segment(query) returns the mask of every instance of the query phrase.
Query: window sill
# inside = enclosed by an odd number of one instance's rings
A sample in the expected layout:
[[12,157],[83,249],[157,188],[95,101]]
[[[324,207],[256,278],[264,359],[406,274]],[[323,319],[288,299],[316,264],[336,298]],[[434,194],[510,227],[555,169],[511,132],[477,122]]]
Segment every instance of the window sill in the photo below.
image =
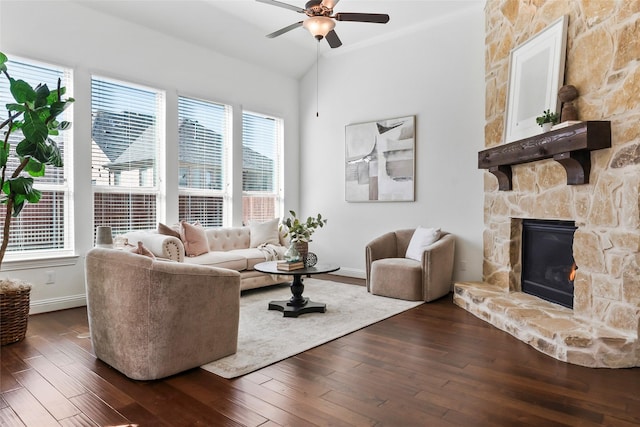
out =
[[5,258],[2,263],[2,272],[11,271],[46,268],[77,265],[79,255],[69,255],[47,254],[48,255],[34,256],[30,258],[13,259],[6,257]]

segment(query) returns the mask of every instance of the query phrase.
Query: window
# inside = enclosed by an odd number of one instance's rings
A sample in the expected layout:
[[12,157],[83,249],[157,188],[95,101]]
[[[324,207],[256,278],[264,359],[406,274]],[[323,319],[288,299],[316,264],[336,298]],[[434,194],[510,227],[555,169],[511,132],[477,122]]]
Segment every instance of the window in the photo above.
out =
[[250,220],[263,221],[280,216],[282,193],[280,184],[282,172],[281,152],[283,123],[281,119],[243,111],[243,221],[246,225]]
[[231,108],[232,107],[183,97],[179,97],[178,104],[179,123],[178,127],[179,141],[179,219],[191,222],[198,221],[205,227],[223,226],[227,185],[227,153],[230,146]]
[[[71,146],[72,132],[69,130],[51,138],[59,145],[65,166],[61,169],[47,165],[45,175],[34,180],[34,187],[43,192],[40,201],[36,204],[25,203],[24,207],[19,216],[12,219],[9,235],[10,238],[5,260],[25,259],[25,255],[37,256],[52,252],[60,253],[64,252],[71,253],[73,248],[72,207],[69,190],[71,174]],[[12,78],[26,81],[33,87],[40,83],[45,83],[51,91],[57,88],[58,79],[61,78],[61,85],[67,88],[67,96],[73,97],[71,86],[71,70],[46,64],[17,60],[7,62],[8,72]],[[0,79],[0,103],[3,107],[0,111],[0,121],[4,121],[8,116],[4,105],[15,102],[9,93],[9,83],[3,75]],[[9,159],[7,171],[13,172],[19,161],[13,156],[16,145],[22,140],[21,132],[17,131],[12,133],[9,141],[13,153]],[[58,119],[71,121],[70,108]],[[6,211],[4,204],[0,210],[3,218]]]
[[94,193],[94,226],[111,226],[114,235],[134,229],[152,229],[157,227],[158,188],[157,181],[158,157],[161,147],[161,122],[164,97],[160,92],[121,82],[93,77],[92,83],[92,182]]

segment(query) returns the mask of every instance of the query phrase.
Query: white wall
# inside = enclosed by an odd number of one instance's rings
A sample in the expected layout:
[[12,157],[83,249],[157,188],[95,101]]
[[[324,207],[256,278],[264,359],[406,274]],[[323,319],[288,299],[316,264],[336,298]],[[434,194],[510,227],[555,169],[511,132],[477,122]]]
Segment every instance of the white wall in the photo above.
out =
[[[316,117],[316,69],[310,69],[300,84],[301,158],[301,215],[306,216],[320,212],[329,219],[327,226],[315,233],[310,248],[321,260],[335,262],[343,267],[339,273],[364,278],[365,244],[386,231],[419,226],[437,226],[456,235],[456,258],[454,280],[480,280],[482,275],[483,175],[477,168],[477,152],[483,148],[484,136],[484,21],[483,2],[465,2],[466,7],[448,18],[407,32],[401,37],[384,41],[377,40],[366,48],[352,50],[346,45],[321,57],[319,77],[319,117]],[[347,203],[344,194],[345,124],[416,115],[416,202],[383,202]]]
[[[91,114],[90,97],[90,80],[92,74],[128,81],[166,91],[167,103],[167,161],[169,173],[162,185],[167,185],[167,221],[177,221],[177,168],[170,166],[177,164],[177,96],[184,95],[230,104],[234,109],[234,118],[238,120],[241,108],[282,117],[286,123],[285,136],[285,183],[288,205],[298,206],[298,162],[299,152],[298,81],[258,67],[185,43],[173,38],[94,11],[76,3],[65,1],[5,1],[0,2],[0,49],[10,57],[15,56],[47,62],[73,68],[74,84],[69,93],[75,98],[73,124],[76,216],[75,225],[77,257],[66,261],[42,261],[29,267],[4,262],[2,275],[29,280],[33,285],[31,295],[32,313],[84,304],[83,254],[93,245],[92,198],[90,167]],[[241,219],[241,200],[239,191],[233,194],[234,207],[233,224],[239,226]],[[234,126],[234,145],[236,153],[240,153],[240,126]],[[237,156],[234,160],[234,177],[238,182],[241,177],[241,160]],[[57,283],[46,286],[46,271],[54,271]],[[55,29],[49,29],[55,21]]]

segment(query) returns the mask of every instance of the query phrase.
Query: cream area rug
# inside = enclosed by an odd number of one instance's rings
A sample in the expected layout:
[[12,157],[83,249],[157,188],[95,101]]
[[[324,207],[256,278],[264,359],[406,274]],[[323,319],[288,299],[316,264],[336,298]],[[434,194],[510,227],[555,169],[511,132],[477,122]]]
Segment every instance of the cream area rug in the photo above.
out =
[[206,370],[225,378],[234,378],[251,372],[345,335],[419,305],[424,302],[407,301],[371,295],[367,292],[366,287],[310,278],[305,278],[303,295],[315,302],[327,303],[326,313],[313,313],[303,314],[296,318],[285,318],[281,311],[267,309],[270,300],[285,300],[291,297],[289,286],[283,285],[244,292],[241,299],[238,350],[235,354],[202,366]]

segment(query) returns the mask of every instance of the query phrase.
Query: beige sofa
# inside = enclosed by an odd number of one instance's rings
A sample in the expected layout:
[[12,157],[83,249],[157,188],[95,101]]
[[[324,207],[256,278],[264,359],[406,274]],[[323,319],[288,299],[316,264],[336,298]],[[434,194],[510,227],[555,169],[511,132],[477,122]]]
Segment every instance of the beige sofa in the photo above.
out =
[[282,259],[288,243],[281,234],[277,233],[278,244],[257,245],[252,241],[251,234],[252,227],[209,228],[205,229],[206,237],[208,244],[208,252],[197,256],[187,256],[185,252],[185,246],[179,237],[160,234],[156,231],[132,231],[124,234],[129,244],[136,246],[138,241],[142,242],[158,259],[166,259],[183,263],[231,269],[239,272],[241,277],[240,286],[241,290],[251,289],[285,282],[289,280],[286,276],[270,275],[258,272],[253,269],[256,264],[267,260]]
[[151,380],[165,377],[208,363],[236,352],[238,335],[240,290],[240,274],[232,270],[201,266],[185,263],[161,261],[125,250],[94,248],[87,253],[85,264],[88,318],[94,352],[97,357],[130,378],[138,380]]

